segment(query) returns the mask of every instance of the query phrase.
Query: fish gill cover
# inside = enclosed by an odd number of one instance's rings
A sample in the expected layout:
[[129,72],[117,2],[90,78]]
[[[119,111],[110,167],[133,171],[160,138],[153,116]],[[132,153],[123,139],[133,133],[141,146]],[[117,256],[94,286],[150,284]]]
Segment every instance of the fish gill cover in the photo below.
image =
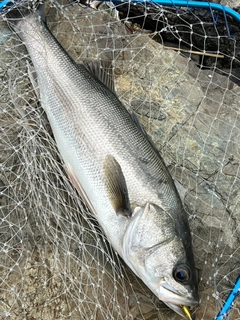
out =
[[[51,0],[46,2],[45,12],[48,26],[60,43],[77,63],[87,60],[113,61],[116,93],[127,108],[134,111],[159,150],[181,190],[192,233],[194,254],[199,277],[199,291],[201,303],[196,312],[196,319],[210,320],[216,317],[240,272],[240,204],[239,200],[240,124],[240,82],[239,23],[221,13],[199,9],[160,7],[154,4],[122,4],[117,5],[103,4],[96,11],[87,5],[76,2]],[[30,61],[27,51],[17,35],[11,32],[3,16],[0,22],[0,75],[1,79],[0,120],[0,252],[0,319],[169,319],[181,318],[159,301],[149,289],[139,280],[113,251],[97,223],[69,181],[57,150],[50,126],[29,79],[26,61]],[[237,298],[228,318],[234,320],[240,318],[240,304]]]

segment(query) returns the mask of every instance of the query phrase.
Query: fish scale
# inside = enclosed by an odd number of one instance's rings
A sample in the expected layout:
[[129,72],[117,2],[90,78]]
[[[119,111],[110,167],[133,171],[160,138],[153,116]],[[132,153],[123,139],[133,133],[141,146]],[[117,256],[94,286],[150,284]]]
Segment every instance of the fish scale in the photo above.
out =
[[39,92],[40,102],[47,115],[60,153],[69,175],[79,192],[94,214],[112,246],[119,253],[126,263],[158,297],[177,313],[190,320],[186,306],[194,306],[198,304],[197,282],[190,233],[187,216],[172,178],[161,157],[137,121],[129,113],[109,87],[99,80],[104,78],[98,62],[90,66],[78,65],[73,61],[53,36],[42,19],[43,13],[31,11],[23,7],[9,11],[7,15],[8,20],[25,44],[32,62],[38,83],[32,83]]

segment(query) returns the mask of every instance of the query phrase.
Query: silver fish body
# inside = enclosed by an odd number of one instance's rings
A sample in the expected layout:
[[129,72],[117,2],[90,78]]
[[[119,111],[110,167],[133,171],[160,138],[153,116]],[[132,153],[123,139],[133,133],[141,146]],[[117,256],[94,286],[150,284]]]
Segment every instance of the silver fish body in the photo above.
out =
[[20,18],[14,18],[15,12],[11,12],[6,16],[25,44],[35,69],[39,91],[40,100],[50,122],[59,151],[66,166],[70,177],[93,212],[111,244],[128,265],[158,297],[175,311],[185,317],[181,306],[194,306],[198,304],[197,282],[188,220],[174,183],[162,159],[146,135],[112,91],[83,65],[76,65],[49,31],[38,12],[32,13]]

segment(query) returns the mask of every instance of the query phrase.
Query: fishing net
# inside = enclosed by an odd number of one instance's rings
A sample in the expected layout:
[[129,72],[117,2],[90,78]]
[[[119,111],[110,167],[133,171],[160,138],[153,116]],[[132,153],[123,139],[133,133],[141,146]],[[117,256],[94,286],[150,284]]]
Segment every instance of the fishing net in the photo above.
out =
[[[181,188],[192,232],[195,258],[198,272],[201,303],[196,312],[196,319],[211,320],[216,316],[240,272],[240,110],[240,66],[239,35],[240,24],[226,14],[214,10],[160,6],[153,3],[103,3],[96,11],[87,3],[51,0],[46,2],[45,8],[48,26],[57,39],[78,64],[85,60],[113,61],[116,92],[126,107],[134,111],[160,151],[176,182]],[[16,34],[11,32],[3,16],[0,21],[0,207],[0,319],[152,319],[177,319],[181,318],[163,304],[130,270],[112,249],[97,223],[88,210],[69,180],[58,152],[50,126],[29,79],[26,61],[30,61],[28,53]],[[237,299],[227,319],[240,319],[240,304]]]

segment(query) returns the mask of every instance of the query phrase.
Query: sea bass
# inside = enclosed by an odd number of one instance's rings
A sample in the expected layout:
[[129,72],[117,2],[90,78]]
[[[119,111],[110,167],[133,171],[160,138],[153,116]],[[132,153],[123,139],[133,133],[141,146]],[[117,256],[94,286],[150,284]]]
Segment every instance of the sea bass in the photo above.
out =
[[57,145],[70,177],[81,195],[98,221],[112,246],[135,273],[152,291],[163,302],[184,318],[192,319],[187,307],[196,306],[199,301],[196,274],[187,214],[184,209],[179,195],[172,178],[160,155],[134,116],[127,111],[114,92],[112,82],[96,62],[78,65],[72,60],[46,26],[43,15],[39,10],[30,10],[22,4],[21,8],[10,9],[6,16],[9,22],[26,46],[34,67],[41,105],[47,114]]

